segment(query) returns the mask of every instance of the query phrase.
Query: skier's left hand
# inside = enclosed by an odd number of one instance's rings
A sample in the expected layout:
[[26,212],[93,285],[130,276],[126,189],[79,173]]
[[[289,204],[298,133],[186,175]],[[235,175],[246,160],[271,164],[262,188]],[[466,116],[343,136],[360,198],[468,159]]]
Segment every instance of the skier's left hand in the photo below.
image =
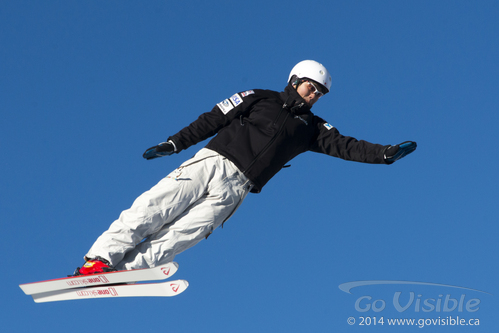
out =
[[174,153],[175,151],[175,146],[170,142],[163,142],[156,146],[149,148],[144,152],[143,157],[144,158],[148,160],[164,156],[168,156]]
[[384,158],[387,164],[391,164],[416,150],[417,146],[416,142],[410,141],[406,141],[402,143],[394,146],[390,146],[386,149],[384,154]]

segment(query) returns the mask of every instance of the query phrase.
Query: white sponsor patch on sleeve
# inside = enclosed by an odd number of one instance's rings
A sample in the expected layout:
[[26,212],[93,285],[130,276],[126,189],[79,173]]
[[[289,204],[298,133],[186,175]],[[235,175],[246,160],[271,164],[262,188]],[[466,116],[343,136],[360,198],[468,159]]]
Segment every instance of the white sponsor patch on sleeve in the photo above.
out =
[[330,130],[334,128],[334,126],[332,126],[332,125],[328,123],[324,123],[324,127],[326,127],[328,131],[329,130]]
[[229,100],[230,99],[225,99],[225,100],[217,104],[217,105],[221,111],[225,114],[226,114],[235,107],[233,105]]
[[243,97],[245,97],[249,95],[254,94],[254,91],[252,90],[247,90],[249,91],[242,92],[241,95]]
[[231,102],[233,103],[234,107],[236,107],[243,102],[241,97],[240,95],[236,93],[235,95],[234,93],[234,95],[230,97]]

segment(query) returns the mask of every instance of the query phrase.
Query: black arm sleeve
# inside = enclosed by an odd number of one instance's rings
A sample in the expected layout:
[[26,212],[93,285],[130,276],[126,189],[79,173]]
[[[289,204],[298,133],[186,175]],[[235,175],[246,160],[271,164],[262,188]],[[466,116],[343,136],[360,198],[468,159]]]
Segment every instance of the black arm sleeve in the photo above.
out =
[[317,125],[319,130],[319,134],[316,140],[313,144],[310,150],[316,152],[325,154],[347,160],[365,163],[380,164],[386,164],[384,157],[384,152],[387,146],[372,143],[362,140],[358,140],[352,137],[341,135],[337,129],[319,118]]

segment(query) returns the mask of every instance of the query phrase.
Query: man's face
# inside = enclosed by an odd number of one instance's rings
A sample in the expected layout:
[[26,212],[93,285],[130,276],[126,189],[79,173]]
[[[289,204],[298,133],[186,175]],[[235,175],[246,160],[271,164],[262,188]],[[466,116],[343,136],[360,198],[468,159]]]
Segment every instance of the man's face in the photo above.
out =
[[314,83],[307,81],[305,81],[299,85],[297,89],[297,91],[299,94],[305,101],[309,106],[312,106],[323,95],[317,88],[318,88],[316,83]]

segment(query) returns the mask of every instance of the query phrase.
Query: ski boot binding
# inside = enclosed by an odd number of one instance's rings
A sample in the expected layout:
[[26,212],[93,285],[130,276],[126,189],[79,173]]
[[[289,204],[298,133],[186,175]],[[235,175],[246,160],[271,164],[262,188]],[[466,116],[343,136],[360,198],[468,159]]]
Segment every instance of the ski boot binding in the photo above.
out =
[[74,272],[73,276],[88,275],[107,272],[116,271],[110,264],[107,260],[100,257],[96,257],[92,259],[86,258],[85,264],[80,268],[79,266]]

